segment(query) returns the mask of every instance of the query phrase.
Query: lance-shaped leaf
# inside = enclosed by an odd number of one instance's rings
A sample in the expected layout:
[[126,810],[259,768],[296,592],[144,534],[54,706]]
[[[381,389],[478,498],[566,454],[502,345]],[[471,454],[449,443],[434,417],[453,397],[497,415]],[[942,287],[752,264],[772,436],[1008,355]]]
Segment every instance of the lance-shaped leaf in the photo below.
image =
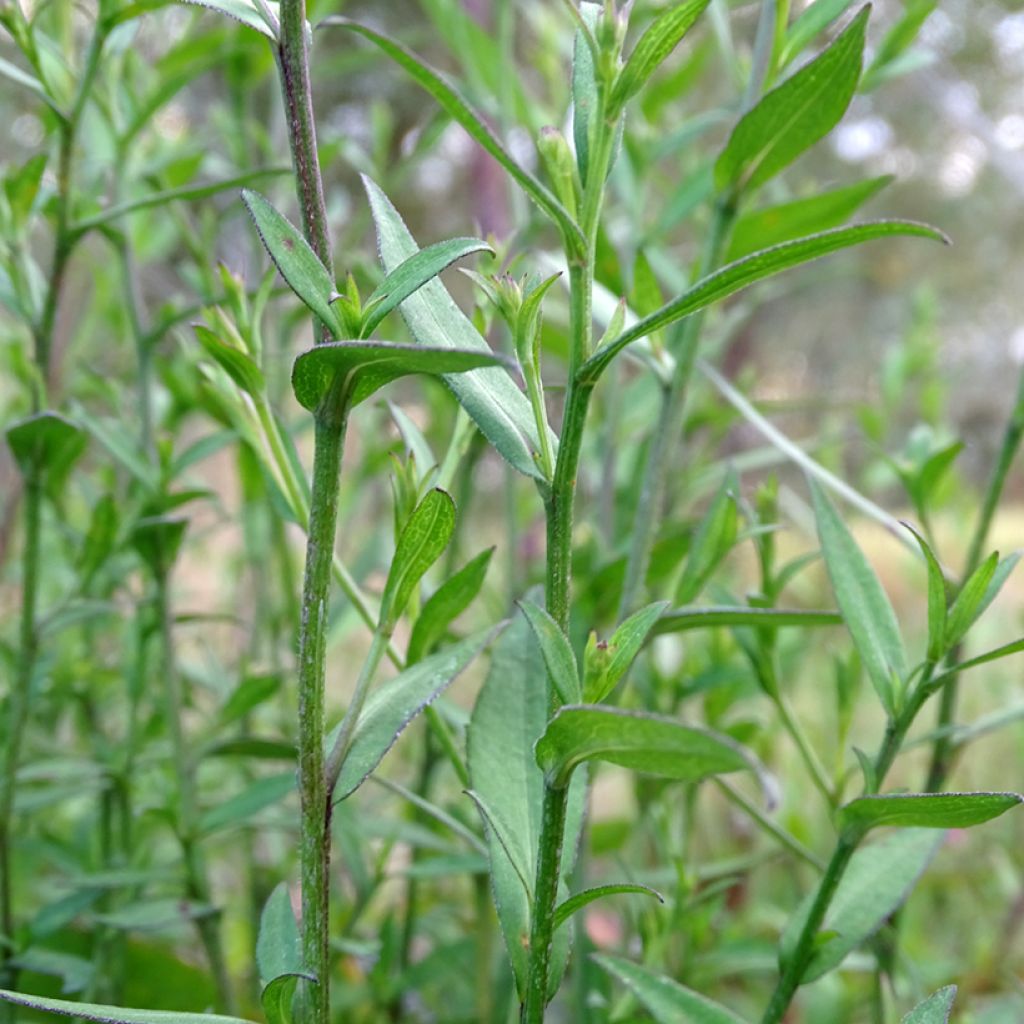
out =
[[[280,24],[270,24],[258,5],[250,0],[184,0],[184,2],[220,12],[263,34],[276,44]],[[267,0],[266,6],[276,18],[279,4],[274,0]]]
[[[812,982],[839,965],[847,955],[873,935],[905,900],[943,842],[943,835],[926,829],[905,829],[888,835],[882,840],[859,848],[853,856],[832,899],[818,935],[813,955],[801,980],[804,984]],[[779,957],[784,966],[793,954],[816,894],[811,891],[790,919],[780,939]]]
[[785,203],[743,213],[738,219],[731,234],[726,261],[731,262],[755,251],[793,239],[838,227],[851,217],[859,207],[876,195],[894,179],[890,174]]
[[730,264],[698,282],[685,293],[633,325],[590,357],[580,369],[578,379],[581,384],[594,384],[616,355],[631,343],[713,304],[752,284],[788,269],[843,249],[882,237],[901,235],[921,237],[944,242],[949,241],[942,233],[929,226],[912,221],[882,220],[834,229],[765,249]]
[[[572,101],[573,133],[580,183],[586,185],[590,157],[591,139],[597,125],[599,94],[592,47],[594,43],[593,34],[601,9],[599,4],[583,0],[578,9],[579,19],[574,38],[572,73]],[[584,28],[590,30],[590,36],[584,35]]]
[[708,6],[709,0],[686,0],[663,11],[652,23],[642,35],[616,79],[607,103],[607,118],[616,118],[626,103],[637,94],[658,67],[672,52]]
[[[503,368],[485,368],[460,375],[445,375],[445,381],[463,407],[502,457],[521,473],[536,479],[543,479],[533,457],[540,449],[533,410],[527,398]],[[490,352],[490,346],[456,304],[439,280],[433,279],[406,299],[399,307],[418,343]],[[386,271],[390,271],[419,251],[415,240],[386,196],[372,181],[364,176],[363,180],[369,199],[377,231],[381,261]],[[553,452],[557,449],[557,439],[549,430],[549,443]]]
[[971,574],[960,589],[952,605],[949,609],[944,637],[945,648],[950,649],[962,640],[970,627],[980,615],[983,608],[983,602],[1000,563],[998,552],[992,552]]
[[799,627],[815,627],[843,625],[842,615],[833,610],[815,610],[764,608],[757,608],[741,606],[708,606],[675,609],[662,615],[656,623],[653,630],[656,635],[706,628],[737,627],[755,627],[759,629],[775,629]]
[[455,505],[449,494],[436,487],[426,495],[413,511],[400,534],[381,601],[381,623],[386,632],[391,630],[403,612],[423,576],[437,560],[449,543],[455,524]]
[[950,680],[966,670],[1019,653],[1024,652],[1024,639],[1019,639],[960,663],[934,679],[929,686],[929,691],[935,691]]
[[565,634],[548,612],[532,601],[524,599],[518,602],[530,625],[541,651],[549,675],[562,703],[574,703],[580,700],[582,690],[575,655]]
[[[493,639],[504,624],[478,632],[424,659],[378,687],[371,693],[359,717],[334,793],[334,800],[343,800],[358,788],[374,770],[409,722],[451,684],[454,680]],[[327,738],[327,750],[333,749],[337,729]]]
[[886,710],[892,715],[896,709],[893,678],[902,679],[906,677],[906,658],[895,613],[875,573],[829,499],[819,485],[813,479],[810,483],[821,546],[836,599],[863,664]]
[[159,1011],[121,1007],[41,997],[0,989],[0,1000],[32,1009],[104,1024],[252,1024],[252,1022],[231,1016],[170,1011]]
[[759,770],[754,757],[729,737],[706,729],[688,726],[670,718],[594,705],[569,705],[562,708],[551,721],[536,746],[536,759],[550,787],[563,788],[568,785],[575,767],[587,761],[601,760],[647,774],[683,781],[698,781],[708,776],[747,769]]
[[941,567],[929,544],[919,532],[908,524],[904,523],[914,536],[925,558],[927,573],[928,638],[927,645],[927,658],[936,662],[941,659],[946,649],[945,641],[947,614],[947,594],[945,578]]
[[891,826],[914,828],[965,828],[991,821],[1024,801],[1020,794],[1007,792],[979,792],[981,793],[900,794],[867,796],[856,799],[839,809],[837,824],[841,831],[856,836],[862,835],[874,827]]
[[338,337],[344,334],[341,321],[331,302],[335,294],[335,285],[331,276],[299,230],[260,194],[244,188],[242,197],[253,219],[264,245],[281,275],[294,292],[319,319]]
[[640,609],[621,623],[606,644],[599,659],[592,653],[592,664],[585,673],[584,698],[585,703],[599,703],[615,688],[626,673],[662,614],[668,606],[668,602],[655,602]]
[[838,19],[856,0],[815,0],[793,22],[788,31],[779,56],[779,66],[783,67],[797,57],[812,40],[831,23]]
[[388,383],[408,374],[459,374],[482,367],[502,366],[505,360],[495,354],[474,349],[435,348],[415,344],[386,342],[370,339],[364,341],[346,341],[323,343],[299,355],[293,367],[292,384],[296,398],[305,409],[315,412],[321,401],[339,377],[343,378],[342,387],[350,407],[358,404]]
[[415,663],[431,651],[434,646],[441,640],[452,621],[464,611],[478,594],[483,584],[494,548],[490,548],[480,553],[441,585],[424,604],[417,617],[410,638],[407,650],[407,664]]
[[772,178],[831,130],[843,116],[855,92],[860,76],[869,8],[865,7],[850,24],[824,52],[766,95],[737,124],[715,166],[715,185],[723,193],[752,189]]
[[473,109],[448,78],[425,62],[417,55],[389,37],[370,28],[343,17],[327,17],[320,25],[337,25],[359,34],[376,45],[410,75],[440,106],[459,125],[487,152],[498,162],[531,199],[559,225],[565,237],[578,245],[584,242],[581,231],[573,219],[553,194],[515,159],[490,129],[481,115]]
[[476,252],[484,251],[493,254],[491,247],[484,241],[472,238],[457,238],[437,243],[415,253],[389,273],[364,303],[361,336],[366,337],[393,310],[408,297],[459,259]]
[[263,373],[254,360],[245,352],[225,342],[204,324],[194,324],[193,328],[203,349],[229,376],[236,385],[250,395],[259,395],[264,392],[266,385]]
[[640,965],[616,956],[602,954],[592,957],[599,966],[628,987],[658,1024],[747,1024],[738,1015],[710,999]]
[[948,1024],[957,990],[956,986],[947,986],[920,1003],[906,1015],[902,1019],[901,1024]]
[[693,536],[683,573],[676,594],[676,601],[680,604],[687,604],[697,597],[716,569],[732,548],[738,533],[739,516],[735,494],[738,489],[738,482],[731,472],[723,480],[706,514],[699,524]]
[[573,915],[593,902],[608,896],[626,894],[639,894],[653,897],[663,904],[665,899],[655,890],[645,885],[637,884],[620,883],[599,886],[577,893],[565,900],[556,907],[553,916],[553,926],[557,929]]

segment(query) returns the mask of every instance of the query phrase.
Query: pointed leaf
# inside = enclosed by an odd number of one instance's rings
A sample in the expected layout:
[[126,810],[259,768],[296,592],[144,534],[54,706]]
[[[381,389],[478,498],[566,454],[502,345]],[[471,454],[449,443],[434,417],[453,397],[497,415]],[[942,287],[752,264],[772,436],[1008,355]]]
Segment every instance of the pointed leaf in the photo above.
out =
[[502,850],[520,885],[522,894],[528,904],[532,901],[532,872],[529,866],[531,858],[524,846],[520,837],[508,827],[494,808],[490,807],[479,794],[472,790],[466,790],[466,794],[475,804],[488,831],[488,838],[495,840]]
[[869,8],[865,7],[825,51],[770,92],[739,121],[715,166],[715,185],[722,193],[753,189],[773,177],[829,132],[844,114],[855,92],[860,76]]
[[669,604],[668,602],[655,602],[640,609],[621,623],[607,643],[605,666],[597,679],[593,681],[593,688],[584,694],[584,701],[588,703],[599,703],[614,690],[625,674]]
[[804,10],[788,29],[779,59],[779,66],[784,67],[800,54],[807,45],[822,31],[852,6],[855,0],[815,0],[812,4]]
[[242,189],[242,198],[253,219],[264,245],[281,275],[296,294],[336,337],[344,333],[337,313],[330,304],[335,292],[334,281],[303,235],[260,194],[248,189]]
[[996,818],[1024,801],[1024,797],[1016,793],[984,793],[899,794],[867,796],[856,799],[841,808],[838,815],[838,826],[844,832],[854,835],[862,835],[873,827],[892,826],[915,828],[965,828],[984,823]]
[[[581,185],[586,186],[589,163],[592,131],[594,131],[598,114],[598,88],[592,48],[592,34],[601,11],[600,4],[583,0],[579,6],[579,24],[574,36],[572,75],[572,99],[573,139],[576,151],[576,159]],[[583,25],[591,30],[590,41],[584,34]]]
[[112,1006],[47,998],[4,990],[0,990],[0,1000],[40,1011],[78,1018],[100,1024],[252,1024],[244,1019],[220,1015],[124,1008]]
[[929,226],[909,221],[888,220],[871,222],[835,229],[768,248],[734,262],[696,283],[692,288],[657,311],[637,322],[589,358],[579,371],[579,383],[595,383],[614,357],[629,344],[667,325],[685,318],[756,282],[817,258],[868,241],[888,236],[905,235],[947,241],[944,235]]
[[620,957],[608,955],[596,955],[592,958],[600,967],[618,979],[630,989],[658,1024],[746,1024],[741,1018],[728,1009],[700,994],[684,987],[673,980]]
[[589,760],[602,760],[646,774],[685,781],[698,781],[711,775],[758,767],[752,756],[727,736],[705,729],[684,725],[674,719],[601,706],[569,705],[559,710],[536,745],[536,758],[549,786],[562,789],[568,784],[576,767]]
[[530,625],[541,651],[547,670],[562,703],[578,703],[581,695],[581,686],[576,658],[568,639],[547,611],[531,601],[524,599],[518,602]]
[[694,534],[681,580],[676,593],[676,601],[680,604],[687,604],[697,597],[715,570],[731,549],[737,537],[739,517],[735,494],[738,484],[734,476],[729,473],[722,482],[707,512]]
[[[814,953],[801,980],[803,984],[810,983],[835,968],[854,950],[874,934],[906,899],[944,840],[943,834],[924,829],[906,829],[887,835],[883,840],[860,847],[854,854],[830,904],[819,933]],[[790,920],[780,939],[780,962],[784,965],[792,955],[816,894],[811,891]]]
[[988,592],[989,586],[999,565],[998,552],[994,552],[979,565],[961,587],[952,605],[949,610],[944,637],[946,649],[950,649],[962,640],[970,627],[978,618],[982,602]]
[[654,626],[653,632],[657,635],[703,628],[736,627],[752,626],[757,628],[773,629],[843,625],[842,616],[837,612],[829,610],[814,610],[717,606],[675,609],[662,615]]
[[947,648],[945,642],[947,615],[947,596],[945,578],[938,560],[923,536],[908,523],[903,523],[913,535],[924,555],[927,569],[928,634],[927,655],[929,660],[937,662],[942,658]]
[[933,680],[930,689],[935,690],[939,689],[942,685],[966,670],[1024,651],[1024,639],[1019,639],[960,663]]
[[[371,693],[360,716],[334,792],[334,801],[343,800],[356,790],[374,770],[408,724],[449,685],[480,653],[504,626],[500,625],[479,632],[424,659],[378,687]],[[327,749],[333,748],[336,731],[327,738]]]
[[66,470],[83,451],[87,436],[79,426],[60,414],[45,410],[18,421],[7,428],[5,432],[8,445],[21,472],[26,475],[34,468],[47,473],[54,469]]
[[553,915],[553,925],[556,930],[574,914],[596,900],[609,896],[623,894],[640,894],[654,897],[660,903],[664,903],[664,898],[655,890],[645,885],[637,884],[620,883],[594,887],[575,894],[557,906]]
[[499,356],[474,349],[466,350],[387,342],[371,339],[364,341],[339,341],[318,345],[298,356],[293,367],[292,384],[297,399],[304,408],[314,412],[339,376],[345,379],[344,387],[350,407],[359,404],[386,384],[408,374],[428,374],[435,375],[458,374],[481,367],[501,366],[504,362]]
[[472,253],[483,251],[493,254],[493,250],[486,242],[471,238],[458,238],[434,244],[419,251],[397,266],[374,291],[364,303],[361,336],[365,337],[393,310],[408,297],[456,261]]
[[204,350],[231,378],[237,386],[250,395],[260,395],[265,391],[266,385],[264,376],[260,368],[248,354],[226,343],[204,324],[194,324],[193,328],[200,343]]
[[819,536],[828,572],[838,604],[862,662],[886,710],[892,715],[895,711],[895,697],[892,680],[894,674],[901,679],[906,676],[906,659],[895,613],[877,577],[828,497],[815,481],[810,482]]
[[[256,4],[248,0],[183,0],[183,2],[217,11],[222,13],[261,33],[276,43],[277,39],[277,33],[273,26],[269,25]],[[273,0],[268,0],[268,5],[272,11],[277,11],[278,3]]]
[[[279,802],[292,793],[295,787],[295,773],[294,770],[259,779],[251,783],[234,796],[223,801],[203,814],[198,823],[199,832],[205,836],[220,830],[244,824],[261,812]],[[295,756],[292,750],[288,749],[285,756]]]
[[957,990],[956,986],[947,986],[920,1003],[915,1008],[902,1018],[901,1024],[948,1024]]
[[490,548],[482,552],[442,584],[424,604],[416,620],[408,644],[406,662],[412,664],[422,659],[441,640],[453,620],[467,608],[477,595],[482,587],[494,548]]
[[669,56],[707,7],[710,0],[686,0],[665,10],[657,17],[640,38],[616,79],[608,101],[606,114],[609,120],[617,117],[626,103],[637,94],[661,63]]

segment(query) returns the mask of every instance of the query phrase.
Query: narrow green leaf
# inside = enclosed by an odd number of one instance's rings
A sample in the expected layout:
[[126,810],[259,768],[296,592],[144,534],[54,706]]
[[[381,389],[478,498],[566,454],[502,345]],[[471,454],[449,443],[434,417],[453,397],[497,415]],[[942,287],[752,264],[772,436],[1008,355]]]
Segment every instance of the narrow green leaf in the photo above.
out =
[[301,939],[292,906],[290,892],[287,884],[283,882],[278,884],[264,906],[261,916],[256,948],[256,960],[262,986],[266,986],[280,976],[301,973],[303,969]]
[[483,251],[493,254],[493,250],[486,242],[471,238],[457,238],[437,243],[415,253],[394,269],[366,300],[363,309],[363,319],[360,337],[366,337],[393,310],[408,297],[456,261],[470,254]]
[[727,736],[705,729],[684,725],[674,719],[594,705],[568,705],[559,710],[536,745],[536,758],[549,786],[562,789],[570,782],[574,768],[587,761],[602,760],[646,774],[684,781],[698,781],[711,775],[758,767],[752,756]]
[[684,987],[673,980],[620,957],[603,954],[593,956],[594,962],[629,988],[658,1024],[746,1024],[741,1018],[728,1009],[700,994]]
[[906,0],[903,14],[885,35],[864,75],[862,91],[871,91],[887,79],[899,74],[906,61],[914,56],[910,49],[924,23],[937,6],[937,0]]
[[0,989],[0,1000],[33,1009],[105,1024],[252,1024],[244,1019],[220,1015],[134,1009],[40,997]]
[[619,625],[607,643],[601,672],[592,680],[588,678],[583,698],[586,703],[600,703],[618,685],[668,606],[668,602],[656,602],[642,608],[630,616]]
[[32,75],[8,61],[0,57],[0,76],[5,78],[32,91],[50,107],[62,119],[64,115],[55,99],[51,97],[42,83]]
[[[803,984],[810,983],[838,966],[848,955],[874,934],[906,899],[945,839],[943,834],[926,829],[907,829],[888,834],[882,840],[860,847],[853,856],[830,904],[818,935],[814,953],[801,980]],[[779,958],[783,966],[791,958],[816,894],[811,891],[790,919],[780,939]]]
[[940,660],[947,649],[945,642],[947,615],[947,595],[945,578],[938,560],[925,539],[910,523],[903,523],[913,535],[924,555],[927,569],[928,632],[927,651],[928,659],[936,662]]
[[574,35],[572,74],[572,98],[573,138],[580,181],[585,188],[589,164],[592,136],[597,124],[599,98],[592,42],[584,34],[583,25],[594,31],[601,11],[600,4],[583,0],[578,7],[580,23]]
[[892,826],[915,828],[966,828],[992,820],[1024,801],[1024,797],[1016,793],[985,793],[901,794],[866,796],[854,800],[840,808],[838,815],[838,827],[845,832],[860,835],[875,827]]
[[242,189],[242,198],[253,219],[264,245],[281,275],[294,292],[337,338],[344,334],[338,314],[330,304],[336,291],[333,279],[301,233],[260,194],[248,189]]
[[642,884],[634,884],[620,883],[594,887],[575,894],[557,906],[553,915],[554,929],[558,928],[574,914],[596,900],[612,895],[627,894],[640,894],[654,897],[660,903],[664,903],[664,898],[654,889]]
[[902,1019],[901,1024],[948,1024],[957,990],[956,986],[947,986],[920,1003],[906,1015]]
[[265,391],[266,383],[262,371],[248,354],[233,346],[226,343],[204,324],[193,324],[196,336],[205,352],[228,374],[236,385],[250,395],[260,395]]
[[[277,43],[277,32],[274,26],[268,24],[258,6],[250,0],[182,0],[192,6],[201,6],[224,14],[259,32],[274,42]],[[275,11],[278,7],[276,0],[268,0],[268,6]]]
[[687,604],[697,597],[716,569],[735,543],[738,531],[739,517],[735,496],[738,484],[734,476],[729,473],[723,480],[706,514],[699,524],[692,540],[682,576],[676,592],[676,601],[680,604]]
[[892,715],[896,710],[893,675],[902,680],[906,675],[906,658],[895,613],[877,577],[828,497],[813,479],[810,484],[821,546],[836,599],[862,662],[886,710]]
[[495,809],[488,805],[479,794],[472,790],[467,790],[466,794],[475,804],[486,827],[489,840],[493,839],[500,847],[505,856],[505,860],[512,868],[519,884],[521,893],[528,905],[532,900],[532,871],[530,867],[530,856],[519,837],[502,819]]
[[445,76],[425,62],[417,55],[386,35],[344,17],[332,16],[323,20],[320,25],[337,25],[359,34],[377,46],[409,74],[422,88],[432,96],[442,109],[497,161],[523,190],[561,229],[566,239],[578,244],[584,244],[582,233],[573,219],[552,193],[533,175],[520,165],[493,133],[481,115],[474,110]]
[[[519,472],[538,480],[543,479],[532,456],[541,450],[533,410],[527,398],[504,369],[493,367],[445,377],[446,383],[466,411],[502,457]],[[401,311],[418,343],[491,353],[490,346],[459,308],[439,280],[434,278],[401,304]],[[377,231],[381,262],[389,272],[418,251],[416,242],[387,196],[365,175],[364,181]],[[553,452],[557,451],[557,438],[549,430],[549,443]]]
[[559,626],[546,610],[529,600],[523,599],[518,602],[529,623],[539,646],[549,675],[562,703],[569,704],[579,702],[582,690],[576,658],[568,639]]
[[812,40],[831,23],[838,19],[856,0],[816,0],[793,22],[788,31],[779,58],[779,66],[784,67],[797,57]]
[[406,660],[407,664],[418,662],[442,640],[452,621],[466,609],[478,594],[483,584],[494,548],[489,548],[479,554],[443,583],[425,603],[416,619],[408,644]]
[[408,374],[458,374],[482,367],[502,366],[505,360],[495,354],[474,349],[465,350],[368,339],[364,341],[346,341],[323,343],[297,356],[292,373],[292,384],[296,398],[303,407],[314,412],[339,376],[346,379],[343,386],[350,407],[357,405],[388,383]]
[[655,635],[705,628],[736,627],[752,627],[774,629],[800,627],[815,627],[843,625],[841,613],[829,610],[810,610],[716,606],[675,609],[662,615],[652,629]]
[[280,774],[263,778],[251,783],[238,793],[205,812],[199,820],[199,832],[204,835],[245,824],[253,819],[257,814],[279,802],[293,792],[295,787],[295,771],[291,770]]
[[636,95],[658,67],[673,51],[707,7],[710,0],[686,0],[663,11],[644,32],[615,80],[607,105],[607,118],[616,118],[627,102]]
[[869,7],[865,7],[850,24],[824,52],[766,95],[738,122],[715,166],[715,185],[721,193],[734,193],[755,188],[773,177],[829,132],[843,116],[855,92],[860,77]]
[[580,369],[578,379],[581,384],[595,383],[614,357],[629,344],[669,324],[681,320],[750,285],[788,269],[843,249],[882,237],[901,235],[921,237],[939,241],[948,241],[942,233],[929,226],[909,221],[881,220],[835,229],[765,249],[728,265],[698,282],[685,293],[636,323],[588,359]]
[[[408,724],[449,685],[480,653],[494,639],[502,625],[477,632],[463,640],[425,658],[379,686],[370,694],[360,716],[334,792],[334,801],[343,800],[356,790],[374,770]],[[327,738],[327,749],[332,749],[336,731]]]
[[851,217],[859,207],[876,195],[893,180],[893,176],[886,175],[785,203],[743,213],[738,219],[731,234],[726,260],[730,262],[761,249],[804,236],[838,227]]
[[264,703],[272,697],[281,689],[282,677],[276,672],[245,677],[225,702],[219,713],[219,722],[224,725],[242,718],[255,708]]
[[982,602],[986,595],[999,564],[999,554],[994,552],[979,565],[961,587],[949,611],[944,638],[946,649],[950,649],[961,640],[978,617]]
[[1024,639],[1019,639],[969,659],[958,664],[933,681],[933,687],[937,689],[948,680],[969,669],[1024,651]]

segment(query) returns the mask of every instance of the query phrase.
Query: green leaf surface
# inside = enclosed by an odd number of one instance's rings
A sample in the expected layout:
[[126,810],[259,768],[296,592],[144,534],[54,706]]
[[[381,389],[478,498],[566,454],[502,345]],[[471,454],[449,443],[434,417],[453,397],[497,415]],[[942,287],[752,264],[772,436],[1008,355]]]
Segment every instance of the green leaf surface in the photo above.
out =
[[293,367],[292,384],[296,398],[303,407],[314,412],[339,376],[344,378],[343,386],[350,407],[360,403],[387,384],[405,375],[414,374],[444,375],[462,373],[482,367],[501,366],[504,361],[497,355],[475,349],[463,350],[404,343],[385,342],[370,339],[365,341],[339,341],[320,344],[298,356]]
[[575,768],[586,761],[601,760],[643,773],[677,780],[695,782],[712,775],[757,767],[753,757],[727,736],[706,729],[689,726],[670,718],[595,705],[568,705],[559,710],[536,745],[536,758],[549,786],[562,789],[569,784]]
[[[591,43],[584,34],[582,27],[577,27],[574,37],[572,75],[572,101],[573,135],[580,181],[585,187],[589,165],[591,146],[591,137],[596,127],[598,114],[598,87]],[[593,32],[601,11],[599,4],[583,0],[579,6],[580,23],[588,27]]]
[[886,175],[785,203],[743,213],[737,220],[730,237],[726,261],[731,262],[758,250],[804,236],[838,227],[851,217],[863,204],[876,195],[894,179],[891,175]]
[[971,574],[960,589],[948,613],[944,638],[945,649],[950,649],[960,642],[978,617],[991,582],[999,565],[999,554],[993,551]]
[[47,473],[55,470],[60,473],[70,467],[85,448],[86,434],[77,424],[56,412],[44,411],[18,421],[7,428],[5,432],[8,445],[21,472],[26,475],[34,468]]
[[336,337],[344,334],[338,313],[330,306],[335,293],[334,281],[303,235],[259,193],[248,189],[242,189],[242,198],[252,217],[265,247],[281,275],[294,292]]
[[60,117],[64,116],[56,99],[50,96],[43,84],[34,76],[5,59],[0,58],[0,76],[5,78],[32,91],[41,99]]
[[960,663],[933,680],[932,688],[937,689],[954,677],[967,670],[1024,651],[1024,639],[1020,639],[989,651]]
[[489,548],[478,555],[445,581],[424,604],[417,617],[408,644],[406,662],[412,664],[422,659],[441,641],[453,620],[467,609],[478,594],[483,584],[494,548]]
[[627,102],[638,93],[658,67],[673,51],[708,6],[709,0],[687,0],[669,7],[658,15],[638,41],[615,81],[608,100],[606,113],[609,120],[616,118]]
[[947,986],[920,1003],[906,1015],[902,1019],[901,1024],[948,1024],[957,991],[956,986]]
[[417,55],[386,35],[346,18],[333,16],[325,19],[320,25],[337,25],[359,34],[376,45],[410,75],[416,83],[432,96],[446,114],[462,127],[478,144],[496,160],[523,190],[561,229],[565,237],[579,244],[585,244],[579,227],[553,194],[531,173],[521,166],[490,129],[485,120],[465,99],[445,76],[425,62]]
[[[945,839],[943,834],[926,829],[906,829],[888,835],[881,840],[859,848],[853,856],[834,895],[819,932],[815,950],[802,979],[803,984],[810,983],[840,965],[845,957],[873,935],[905,900]],[[780,939],[780,963],[785,964],[792,955],[816,894],[810,892],[788,923]]]
[[715,166],[715,184],[720,192],[729,193],[752,190],[772,178],[828,133],[843,116],[855,92],[860,77],[869,7],[865,7],[825,51],[766,95],[738,122]]
[[244,1019],[221,1015],[145,1010],[32,996],[6,990],[0,990],[0,1000],[33,1009],[105,1024],[252,1024]]
[[282,677],[276,673],[268,673],[245,677],[227,699],[220,710],[219,719],[221,724],[227,724],[238,720],[254,709],[272,698],[281,689]]
[[289,771],[254,781],[238,793],[208,810],[200,817],[199,831],[205,835],[224,829],[245,824],[262,811],[287,797],[295,789],[295,771]]
[[291,897],[288,885],[283,882],[277,885],[265,904],[261,915],[256,947],[256,959],[261,985],[266,986],[281,975],[290,975],[302,972],[303,967],[300,935],[292,906]]
[[587,678],[587,686],[583,698],[585,703],[599,703],[612,692],[624,676],[665,610],[669,606],[668,602],[654,602],[635,612],[619,625],[607,643],[600,672],[596,676]]
[[945,642],[947,615],[947,594],[945,578],[940,565],[930,546],[922,535],[909,524],[904,523],[914,536],[925,558],[927,578],[928,635],[927,646],[927,656],[930,661],[938,662],[947,650]]
[[943,234],[932,227],[911,221],[881,220],[835,229],[768,248],[729,264],[698,282],[685,293],[636,323],[599,350],[584,363],[579,372],[579,383],[595,383],[616,355],[631,343],[709,306],[752,284],[791,268],[843,249],[879,238],[899,235],[914,236],[940,241],[948,241]]
[[408,297],[456,261],[468,255],[482,251],[493,254],[493,249],[484,241],[472,238],[458,238],[437,243],[419,251],[397,266],[372,293],[364,303],[361,336],[365,337],[393,310]]
[[579,703],[582,691],[576,658],[568,639],[548,612],[532,601],[523,598],[518,603],[529,623],[541,651],[549,675],[562,703]]
[[706,628],[756,627],[768,629],[820,627],[842,625],[843,619],[840,613],[830,610],[815,610],[768,608],[757,608],[742,606],[708,606],[676,609],[663,614],[654,625],[653,633],[657,635]]
[[[274,42],[277,43],[277,33],[274,26],[269,25],[257,5],[249,0],[182,0],[187,4],[204,7],[224,14],[259,32]],[[278,7],[276,0],[268,0],[268,5],[272,11],[276,11]]]
[[902,680],[906,675],[906,658],[894,610],[874,571],[863,554],[829,498],[817,483],[811,479],[810,484],[821,546],[836,599],[862,662],[886,710],[892,715],[896,708],[896,696],[893,687],[893,675]]
[[735,496],[738,489],[738,482],[733,474],[728,474],[722,482],[707,512],[700,522],[693,536],[681,579],[675,595],[678,604],[687,604],[697,597],[736,541],[739,524],[739,514]]
[[203,324],[194,324],[193,328],[203,349],[231,378],[236,385],[248,394],[255,396],[263,394],[266,388],[266,381],[260,368],[248,354],[225,342],[216,334]]
[[857,0],[815,0],[793,22],[789,28],[779,58],[779,66],[783,67],[797,57],[814,38],[830,24],[840,17]]
[[165,515],[145,517],[136,521],[131,530],[130,539],[133,546],[152,573],[159,576],[168,571],[176,560],[190,521],[182,516]]
[[1024,801],[1020,794],[1005,792],[1001,793],[981,792],[982,793],[898,794],[867,796],[856,799],[845,805],[838,812],[838,827],[844,832],[854,835],[862,835],[872,828],[883,826],[948,829],[969,827],[990,821]]
[[620,957],[602,954],[592,958],[599,966],[628,987],[658,1024],[746,1024],[741,1018],[728,1009],[700,994],[684,987],[673,980],[642,966]]
[[[445,381],[463,407],[502,457],[519,472],[536,479],[543,479],[532,456],[541,450],[530,402],[505,370],[499,367],[489,367],[462,374],[445,376]],[[401,303],[400,309],[418,343],[491,353],[490,346],[456,304],[439,280],[433,279]],[[369,199],[376,227],[381,260],[386,271],[390,271],[419,251],[415,240],[386,195],[365,175],[363,180]],[[549,431],[549,442],[553,452],[557,450],[557,438]]]
[[574,914],[596,900],[615,895],[626,894],[639,894],[654,897],[660,903],[664,903],[664,898],[654,889],[648,886],[639,884],[620,883],[594,887],[575,894],[558,905],[555,909],[553,917],[554,928],[558,928]]
[[444,491],[435,487],[420,501],[405,524],[399,536],[381,601],[380,621],[385,630],[391,630],[404,611],[415,589],[424,575],[434,564],[447,546],[454,530],[456,517],[454,500]]
[[95,915],[95,920],[111,928],[126,931],[147,931],[154,932],[178,929],[197,920],[213,916],[218,911],[212,905],[196,901],[172,898],[142,900],[122,906],[108,912]]
[[[405,728],[421,710],[434,700],[480,653],[503,627],[499,625],[475,633],[465,639],[423,659],[375,689],[370,695],[360,716],[334,791],[334,801],[343,800],[356,790],[374,770]],[[328,737],[327,749],[333,749],[335,732]]]

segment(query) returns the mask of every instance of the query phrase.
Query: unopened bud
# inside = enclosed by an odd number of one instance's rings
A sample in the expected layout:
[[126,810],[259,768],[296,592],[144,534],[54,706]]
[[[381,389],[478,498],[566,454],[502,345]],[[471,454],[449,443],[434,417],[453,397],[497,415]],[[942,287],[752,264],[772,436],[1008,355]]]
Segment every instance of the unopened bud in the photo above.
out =
[[571,216],[576,217],[580,192],[580,187],[576,163],[567,141],[561,131],[550,126],[541,129],[538,141],[538,150],[556,195]]

